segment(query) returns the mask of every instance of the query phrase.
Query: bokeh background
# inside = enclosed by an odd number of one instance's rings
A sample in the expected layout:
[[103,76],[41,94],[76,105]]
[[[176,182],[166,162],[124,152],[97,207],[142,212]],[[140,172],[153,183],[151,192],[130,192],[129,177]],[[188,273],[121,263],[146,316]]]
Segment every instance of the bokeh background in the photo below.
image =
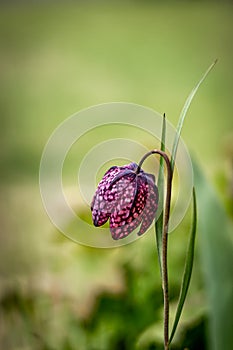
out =
[[[0,2],[0,121],[0,168],[0,348],[12,350],[41,349],[77,350],[138,349],[160,349],[162,342],[162,295],[153,230],[135,243],[118,249],[104,250],[84,247],[71,242],[55,229],[45,212],[41,201],[38,180],[40,158],[46,141],[57,126],[69,116],[81,109],[92,105],[113,101],[131,102],[147,106],[167,115],[168,120],[175,125],[185,99],[202,74],[216,57],[220,60],[198,92],[187,116],[182,135],[185,142],[196,161],[196,180],[199,187],[199,205],[200,225],[197,238],[194,269],[189,293],[178,332],[173,345],[173,349],[230,349],[232,342],[232,264],[233,136],[232,112],[233,108],[233,46],[233,7],[231,1],[134,1],[56,1]],[[181,226],[170,238],[169,257],[172,311],[178,298],[190,223],[189,213]]]

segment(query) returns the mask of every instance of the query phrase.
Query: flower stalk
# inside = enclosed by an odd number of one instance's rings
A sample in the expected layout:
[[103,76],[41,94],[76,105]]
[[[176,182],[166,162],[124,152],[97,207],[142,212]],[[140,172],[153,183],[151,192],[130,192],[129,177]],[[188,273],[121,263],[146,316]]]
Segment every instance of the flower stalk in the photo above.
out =
[[167,350],[169,349],[169,299],[168,276],[167,258],[168,242],[168,229],[170,213],[171,194],[172,186],[172,179],[173,171],[172,173],[171,163],[166,153],[160,150],[155,149],[145,154],[139,163],[138,170],[139,172],[142,165],[146,158],[153,154],[159,154],[164,160],[166,164],[167,170],[167,180],[166,197],[164,215],[163,229],[162,238],[162,284],[164,304],[164,349]]

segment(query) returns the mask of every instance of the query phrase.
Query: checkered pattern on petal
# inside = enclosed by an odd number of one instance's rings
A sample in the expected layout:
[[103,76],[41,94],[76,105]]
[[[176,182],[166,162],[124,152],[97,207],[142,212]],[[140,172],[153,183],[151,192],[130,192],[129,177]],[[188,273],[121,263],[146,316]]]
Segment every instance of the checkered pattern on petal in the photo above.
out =
[[102,226],[108,219],[111,212],[112,207],[112,203],[114,199],[114,192],[112,195],[110,191],[108,191],[111,183],[117,174],[121,171],[120,167],[114,166],[109,169],[104,175],[98,186],[92,201],[91,206],[92,216],[93,222],[95,226]]
[[134,173],[134,172],[137,167],[136,163],[131,163],[121,167],[115,166],[111,167],[104,175],[98,186],[91,204],[92,218],[95,226],[102,226],[108,219],[114,206],[114,202],[119,196],[118,189],[119,191],[119,184],[112,185],[116,177],[119,176],[119,180],[122,177],[124,172],[126,171]]
[[131,163],[121,167],[113,167],[108,170],[99,184],[92,202],[92,206],[91,206],[93,221],[95,226],[102,226],[110,217],[110,229],[113,239],[120,239],[125,237],[140,226],[138,235],[142,235],[149,227],[154,219],[158,204],[158,191],[155,185],[155,179],[152,174],[148,174],[141,170],[138,175],[136,171],[138,167],[136,163]]
[[[120,239],[125,237],[137,228],[140,224],[142,220],[142,213],[145,206],[147,194],[144,191],[141,180],[139,176],[135,174],[136,175],[133,184],[135,189],[133,197],[130,192],[125,193],[125,198],[129,198],[128,199],[125,204],[126,214],[122,219],[121,215],[122,211],[119,212],[118,207],[115,207],[115,209],[112,213],[110,217],[110,229],[113,239]],[[122,206],[119,206],[119,210],[123,208]]]
[[146,179],[146,191],[148,195],[147,198],[145,207],[143,211],[143,215],[142,222],[138,235],[141,235],[147,231],[154,219],[158,206],[159,197],[158,190],[154,182],[154,176],[150,174],[145,174],[143,179]]

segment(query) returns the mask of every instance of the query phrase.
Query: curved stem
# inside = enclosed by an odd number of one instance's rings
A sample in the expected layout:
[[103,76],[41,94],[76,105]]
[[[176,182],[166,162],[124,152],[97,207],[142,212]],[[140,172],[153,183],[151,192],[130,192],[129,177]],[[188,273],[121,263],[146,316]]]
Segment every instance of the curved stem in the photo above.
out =
[[171,163],[166,153],[160,150],[155,149],[151,151],[144,155],[139,164],[136,172],[139,173],[142,165],[146,158],[153,154],[158,154],[164,158],[166,164],[167,170],[167,186],[165,206],[164,215],[163,229],[162,238],[162,277],[164,305],[164,349],[167,350],[169,349],[169,299],[168,278],[167,259],[168,237],[168,228],[170,212],[171,193],[172,187],[172,172]]

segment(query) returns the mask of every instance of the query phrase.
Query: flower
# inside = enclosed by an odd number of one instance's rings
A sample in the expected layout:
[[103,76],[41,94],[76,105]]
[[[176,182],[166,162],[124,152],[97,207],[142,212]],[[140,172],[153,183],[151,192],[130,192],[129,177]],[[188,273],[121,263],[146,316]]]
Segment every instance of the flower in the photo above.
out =
[[131,163],[124,166],[113,166],[105,173],[97,188],[91,204],[92,218],[95,226],[102,226],[110,218],[110,229],[113,239],[117,240],[125,237],[138,227],[140,226],[139,230],[137,234],[142,235],[149,227],[154,219],[158,205],[158,190],[155,184],[155,179],[154,175],[146,173],[135,163]]

